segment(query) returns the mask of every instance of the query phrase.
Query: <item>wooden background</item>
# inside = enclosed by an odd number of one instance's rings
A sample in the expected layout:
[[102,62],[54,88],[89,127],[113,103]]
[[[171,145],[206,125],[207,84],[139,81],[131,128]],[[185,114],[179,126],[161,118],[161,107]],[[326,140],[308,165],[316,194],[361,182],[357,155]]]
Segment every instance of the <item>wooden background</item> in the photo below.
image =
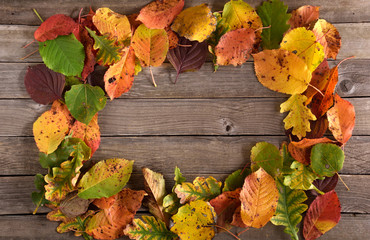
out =
[[[178,165],[189,181],[198,175],[208,176],[212,175],[222,181],[227,174],[242,167],[249,161],[250,149],[257,141],[268,141],[278,146],[285,139],[282,121],[285,115],[279,113],[279,106],[288,96],[265,89],[256,79],[253,70],[253,63],[249,62],[240,67],[221,67],[215,75],[212,70],[212,64],[208,61],[199,72],[182,74],[176,86],[171,83],[176,74],[169,62],[153,70],[159,87],[152,87],[149,71],[145,69],[136,77],[132,90],[119,99],[109,102],[100,115],[99,122],[102,134],[101,147],[92,158],[99,160],[114,157],[122,157],[136,160],[133,175],[128,186],[139,190],[144,186],[140,170],[144,166],[163,173],[167,181],[167,187],[172,188],[174,167]],[[64,1],[28,0],[2,0],[0,7],[0,160],[0,239],[71,239],[72,234],[57,234],[55,230],[57,223],[46,220],[45,214],[48,210],[42,207],[36,216],[32,215],[34,207],[29,196],[34,189],[33,181],[35,173],[45,173],[38,163],[38,151],[32,137],[32,124],[49,106],[38,105],[30,99],[23,85],[23,81],[27,66],[42,62],[38,53],[23,61],[19,59],[38,48],[36,43],[25,49],[20,48],[33,40],[33,33],[40,22],[32,11],[35,7],[44,19],[54,14],[61,13],[76,17],[81,7],[94,7],[106,7],[123,14],[134,13],[151,1],[147,0]],[[362,239],[370,236],[370,163],[370,58],[370,0],[310,0],[286,0],[290,10],[306,4],[321,6],[321,17],[333,23],[338,29],[342,37],[342,48],[337,60],[354,55],[356,59],[345,62],[340,68],[337,92],[355,105],[357,115],[354,135],[345,148],[346,159],[341,175],[349,187],[348,192],[339,181],[337,190],[342,206],[342,218],[339,224],[321,239]],[[262,229],[252,229],[242,235],[242,239],[290,239],[281,228],[269,224]],[[186,7],[206,2],[216,11],[222,10],[225,0],[186,0]],[[215,239],[234,239],[228,235],[220,234]],[[252,6],[258,6],[262,0],[248,0]],[[339,61],[330,61],[332,67]]]

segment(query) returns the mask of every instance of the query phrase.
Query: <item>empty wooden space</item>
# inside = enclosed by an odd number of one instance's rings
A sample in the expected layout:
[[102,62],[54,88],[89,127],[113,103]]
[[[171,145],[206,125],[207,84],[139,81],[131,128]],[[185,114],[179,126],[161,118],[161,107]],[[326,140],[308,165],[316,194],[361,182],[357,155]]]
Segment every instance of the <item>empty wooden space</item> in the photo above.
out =
[[[200,71],[181,74],[176,85],[172,83],[177,74],[169,62],[152,69],[159,87],[152,87],[149,69],[144,69],[135,79],[132,91],[109,103],[99,116],[102,137],[101,146],[91,160],[96,161],[113,157],[121,157],[135,160],[134,172],[128,186],[137,189],[143,189],[143,178],[140,172],[144,166],[163,173],[169,190],[173,183],[173,171],[177,165],[190,182],[195,176],[213,176],[220,180],[249,162],[251,148],[259,141],[268,141],[279,147],[283,141],[289,141],[285,136],[282,119],[286,116],[279,113],[279,106],[288,96],[265,89],[255,78],[252,60],[238,67],[222,67],[214,74],[210,57]],[[135,13],[151,0],[102,0],[87,1],[3,0],[0,9],[0,155],[0,239],[73,239],[72,234],[57,234],[55,230],[57,223],[46,220],[45,213],[49,210],[42,207],[37,215],[32,215],[34,208],[29,194],[34,191],[33,176],[37,173],[47,173],[38,163],[38,151],[32,136],[32,125],[39,115],[50,107],[37,104],[30,99],[24,87],[23,80],[28,66],[42,62],[40,55],[36,54],[25,60],[20,59],[39,47],[36,43],[25,49],[21,47],[33,40],[33,33],[40,22],[31,9],[35,7],[44,19],[59,12],[76,18],[82,7],[85,14],[89,8],[109,7],[113,10],[125,14]],[[320,239],[363,239],[370,235],[370,190],[366,184],[370,181],[370,23],[370,0],[338,0],[334,1],[314,0],[285,0],[290,10],[307,4],[320,6],[321,17],[333,23],[338,29],[342,37],[342,47],[337,60],[328,62],[332,67],[345,57],[356,56],[353,60],[345,62],[340,66],[337,93],[353,103],[356,109],[356,124],[353,137],[345,147],[346,158],[341,175],[350,192],[339,181],[337,190],[342,206],[342,219],[338,225]],[[290,239],[282,228],[269,224],[261,229],[251,229],[242,235],[242,239]],[[206,3],[215,11],[220,11],[227,0],[186,0],[186,7]],[[248,0],[252,6],[259,6],[262,0]],[[226,234],[220,234],[215,239],[234,239]],[[140,214],[147,214],[145,209],[140,209]]]

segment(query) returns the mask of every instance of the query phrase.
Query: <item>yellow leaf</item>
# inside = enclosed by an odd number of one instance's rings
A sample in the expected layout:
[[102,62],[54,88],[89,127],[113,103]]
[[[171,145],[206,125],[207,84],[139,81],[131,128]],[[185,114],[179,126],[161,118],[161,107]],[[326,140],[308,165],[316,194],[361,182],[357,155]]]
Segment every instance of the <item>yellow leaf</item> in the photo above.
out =
[[241,0],[232,0],[224,5],[223,13],[222,18],[226,20],[224,21],[230,26],[230,30],[233,30],[243,28],[251,28],[255,30],[262,28],[262,22],[260,18],[254,9],[250,5],[245,2]]
[[257,77],[261,84],[270,89],[279,92],[289,94],[298,94],[304,92],[307,88],[312,76],[311,72],[304,61],[296,55],[286,50],[282,49],[276,49],[272,50],[265,50],[257,54],[253,54],[254,60],[255,70]]
[[304,105],[304,103],[307,99],[307,96],[296,94],[291,96],[288,100],[280,105],[280,114],[285,112],[290,111],[286,118],[284,120],[285,125],[285,129],[289,129],[293,127],[292,134],[296,135],[300,139],[306,136],[306,132],[311,132],[309,120],[316,120],[316,116],[312,114],[311,110]]
[[102,35],[105,35],[109,36],[109,39],[117,41],[123,41],[127,39],[131,36],[131,27],[128,18],[124,15],[119,14],[114,12],[108,8],[99,8],[93,17],[93,22],[96,27]]
[[242,190],[240,194],[241,206],[241,216],[243,223],[247,226],[256,228],[260,228],[268,223],[275,213],[279,196],[279,193],[274,180],[270,175],[261,168],[259,170],[253,173],[246,177]]
[[329,58],[336,59],[336,58],[341,46],[341,37],[338,31],[335,27],[335,26],[323,19],[319,19],[316,23],[313,29],[313,31],[315,34],[318,40],[318,42],[320,42],[324,48],[325,54],[327,58]]
[[213,226],[215,223],[216,214],[212,206],[207,202],[201,200],[197,200],[183,206],[179,209],[177,214],[173,216],[174,225],[170,230],[175,233],[182,239],[211,240],[215,234],[215,230]]
[[313,32],[303,27],[301,27],[292,30],[285,35],[283,39],[281,44],[281,48],[289,51],[294,53],[301,58],[302,58],[307,65],[310,71],[313,72],[321,63],[325,59],[325,55],[323,47],[320,43],[316,41],[316,37]]
[[54,110],[50,110],[45,112],[34,122],[33,127],[33,131],[34,137],[36,144],[40,151],[44,153],[49,154],[55,151],[63,140],[65,136],[69,130],[69,124],[67,119],[63,112]]
[[202,42],[207,39],[216,28],[216,19],[213,15],[211,11],[206,4],[202,4],[197,6],[188,8],[183,11],[177,16],[172,25],[172,30],[176,32],[181,36],[186,38],[192,41],[197,41]]

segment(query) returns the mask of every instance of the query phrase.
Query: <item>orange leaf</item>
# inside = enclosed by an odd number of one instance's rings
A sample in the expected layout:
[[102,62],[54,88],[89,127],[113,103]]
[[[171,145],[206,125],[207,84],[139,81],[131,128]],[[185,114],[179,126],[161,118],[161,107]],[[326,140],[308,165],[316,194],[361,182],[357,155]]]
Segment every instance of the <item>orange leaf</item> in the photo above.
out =
[[329,128],[336,140],[344,144],[349,140],[352,135],[352,132],[354,128],[355,122],[355,110],[353,105],[349,101],[342,99],[337,93],[334,97],[335,101],[334,106],[328,110],[327,115],[328,120],[329,124]]
[[234,226],[242,228],[248,228],[248,226],[244,224],[243,220],[242,222],[241,213],[241,207],[239,206],[235,211],[233,217],[233,219],[231,225]]
[[291,17],[287,23],[291,25],[291,29],[301,27],[305,27],[307,28],[314,22],[319,19],[319,9],[320,7],[315,6],[305,5],[291,12]]
[[317,90],[312,87],[314,87],[320,90],[320,91],[324,91],[328,81],[330,70],[327,59],[324,59],[322,63],[318,66],[312,74],[310,85],[304,93],[305,96],[307,97],[306,104],[307,105],[311,102],[312,98],[317,94],[319,94]]
[[137,20],[145,24],[145,26],[151,29],[163,29],[171,24],[175,17],[180,13],[184,6],[184,0],[157,0],[150,3],[141,9],[140,13],[137,18]]
[[315,24],[313,31],[317,37],[318,41],[324,48],[326,58],[329,58],[336,59],[338,53],[341,47],[341,37],[338,31],[335,27],[335,26],[323,19],[319,19]]
[[173,31],[172,31],[170,27],[165,28],[166,31],[168,36],[169,42],[169,49],[172,49],[177,47],[179,42],[179,39],[177,34]]
[[69,125],[69,128],[71,128],[75,120],[69,111],[66,105],[58,100],[55,100],[52,105],[50,110],[53,111],[59,112],[63,113],[67,120]]

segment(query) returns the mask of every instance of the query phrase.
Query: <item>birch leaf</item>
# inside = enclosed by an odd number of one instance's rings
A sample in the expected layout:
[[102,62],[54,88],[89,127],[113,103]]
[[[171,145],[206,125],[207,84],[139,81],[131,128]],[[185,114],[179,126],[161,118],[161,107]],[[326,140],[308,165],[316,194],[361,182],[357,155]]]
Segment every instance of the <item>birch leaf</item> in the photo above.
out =
[[278,176],[281,172],[283,167],[283,160],[280,154],[279,150],[275,145],[265,142],[258,142],[251,150],[251,167],[252,171],[256,171],[260,168],[263,168],[270,176],[274,177]]
[[344,158],[345,158],[343,150],[335,144],[325,143],[319,143],[314,146],[311,151],[311,166],[314,172],[320,176],[332,177],[335,174],[340,171],[343,167]]

